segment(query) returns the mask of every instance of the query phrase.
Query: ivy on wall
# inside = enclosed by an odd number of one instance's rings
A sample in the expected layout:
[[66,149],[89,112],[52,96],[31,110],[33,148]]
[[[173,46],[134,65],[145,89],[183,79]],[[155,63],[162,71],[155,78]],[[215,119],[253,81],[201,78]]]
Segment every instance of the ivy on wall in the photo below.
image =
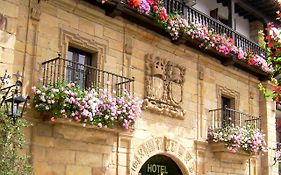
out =
[[0,158],[0,174],[7,175],[28,175],[32,174],[32,170],[27,156],[19,152],[23,152],[26,141],[23,131],[24,128],[28,126],[28,122],[26,120],[22,119],[18,119],[16,123],[14,125],[14,122],[1,110],[0,111],[0,153],[1,151]]

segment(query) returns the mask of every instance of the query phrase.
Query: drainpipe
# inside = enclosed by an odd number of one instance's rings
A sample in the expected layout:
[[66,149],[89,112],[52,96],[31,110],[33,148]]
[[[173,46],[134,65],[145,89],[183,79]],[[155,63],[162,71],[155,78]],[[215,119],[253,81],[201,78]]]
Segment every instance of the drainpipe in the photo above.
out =
[[[202,68],[201,67],[199,63],[200,63],[200,57],[198,54],[197,59],[197,93],[197,117],[197,140],[202,140],[202,128],[203,124],[202,111],[203,104],[202,93],[202,82],[200,72]],[[197,149],[196,151],[196,172],[198,172],[199,158],[199,154]]]
[[120,139],[120,135],[118,131],[117,136],[116,143],[117,141],[116,150],[116,175],[119,175],[119,153]]
[[[27,57],[27,43],[29,31],[30,16],[31,8],[31,0],[29,0],[28,7],[28,13],[26,25],[26,29],[25,40],[24,55],[23,65],[22,72],[22,81],[24,85],[25,72],[25,69]],[[24,88],[21,88],[21,94],[23,89]]]
[[[27,54],[27,43],[29,31],[30,14],[31,10],[31,0],[29,0],[28,5],[28,9],[27,7],[28,13],[26,25],[25,43],[24,54],[24,58],[22,72],[22,83],[24,80],[25,69]],[[34,147],[34,138],[33,140],[34,136],[34,127],[37,127],[35,126],[34,126],[30,128],[30,144],[29,142],[30,146],[29,151],[31,166],[33,166],[34,161],[34,157],[32,153],[33,153]],[[23,90],[23,88],[22,87],[21,90],[21,94]]]
[[251,159],[249,158],[248,162],[249,160],[249,175],[251,175]]

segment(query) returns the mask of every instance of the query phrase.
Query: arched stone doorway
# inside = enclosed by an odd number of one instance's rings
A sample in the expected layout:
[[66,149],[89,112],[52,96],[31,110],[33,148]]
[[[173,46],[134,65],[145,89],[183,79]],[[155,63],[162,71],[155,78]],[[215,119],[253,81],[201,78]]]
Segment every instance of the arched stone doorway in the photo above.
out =
[[169,157],[164,155],[158,154],[157,154],[148,159],[142,166],[139,172],[139,175],[183,175],[183,174],[178,165]]
[[[195,170],[196,164],[192,156],[187,148],[182,144],[178,141],[164,136],[159,136],[157,137],[153,137],[148,139],[141,144],[135,149],[131,159],[130,174],[131,175],[138,175],[142,172],[141,170],[144,165],[153,157],[159,155],[164,156],[172,160],[180,170],[181,174],[178,175],[195,175]],[[161,172],[160,174],[154,173],[156,174],[141,174],[144,175],[161,175]],[[177,175],[179,174],[172,173],[172,175]],[[162,174],[165,175],[169,175],[170,173],[168,174]],[[161,168],[159,165],[157,168]]]

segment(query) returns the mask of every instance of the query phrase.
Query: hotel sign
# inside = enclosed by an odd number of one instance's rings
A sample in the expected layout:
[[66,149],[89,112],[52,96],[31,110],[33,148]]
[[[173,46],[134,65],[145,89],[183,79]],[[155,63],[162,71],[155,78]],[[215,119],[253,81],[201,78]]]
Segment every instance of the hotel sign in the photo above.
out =
[[182,173],[180,169],[174,161],[170,158],[166,156],[162,155],[155,155],[145,162],[145,164],[144,164],[139,172],[140,175],[182,175]]

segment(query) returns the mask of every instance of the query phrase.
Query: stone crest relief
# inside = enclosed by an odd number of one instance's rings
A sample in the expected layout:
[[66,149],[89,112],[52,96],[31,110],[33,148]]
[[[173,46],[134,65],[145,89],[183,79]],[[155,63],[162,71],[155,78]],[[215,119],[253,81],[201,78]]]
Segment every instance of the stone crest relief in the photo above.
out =
[[145,109],[172,117],[182,119],[184,119],[184,115],[185,113],[181,106],[183,99],[183,87],[185,71],[184,67],[179,65],[160,57],[156,57],[152,55],[147,55],[146,60],[145,85],[145,97],[143,107]]

